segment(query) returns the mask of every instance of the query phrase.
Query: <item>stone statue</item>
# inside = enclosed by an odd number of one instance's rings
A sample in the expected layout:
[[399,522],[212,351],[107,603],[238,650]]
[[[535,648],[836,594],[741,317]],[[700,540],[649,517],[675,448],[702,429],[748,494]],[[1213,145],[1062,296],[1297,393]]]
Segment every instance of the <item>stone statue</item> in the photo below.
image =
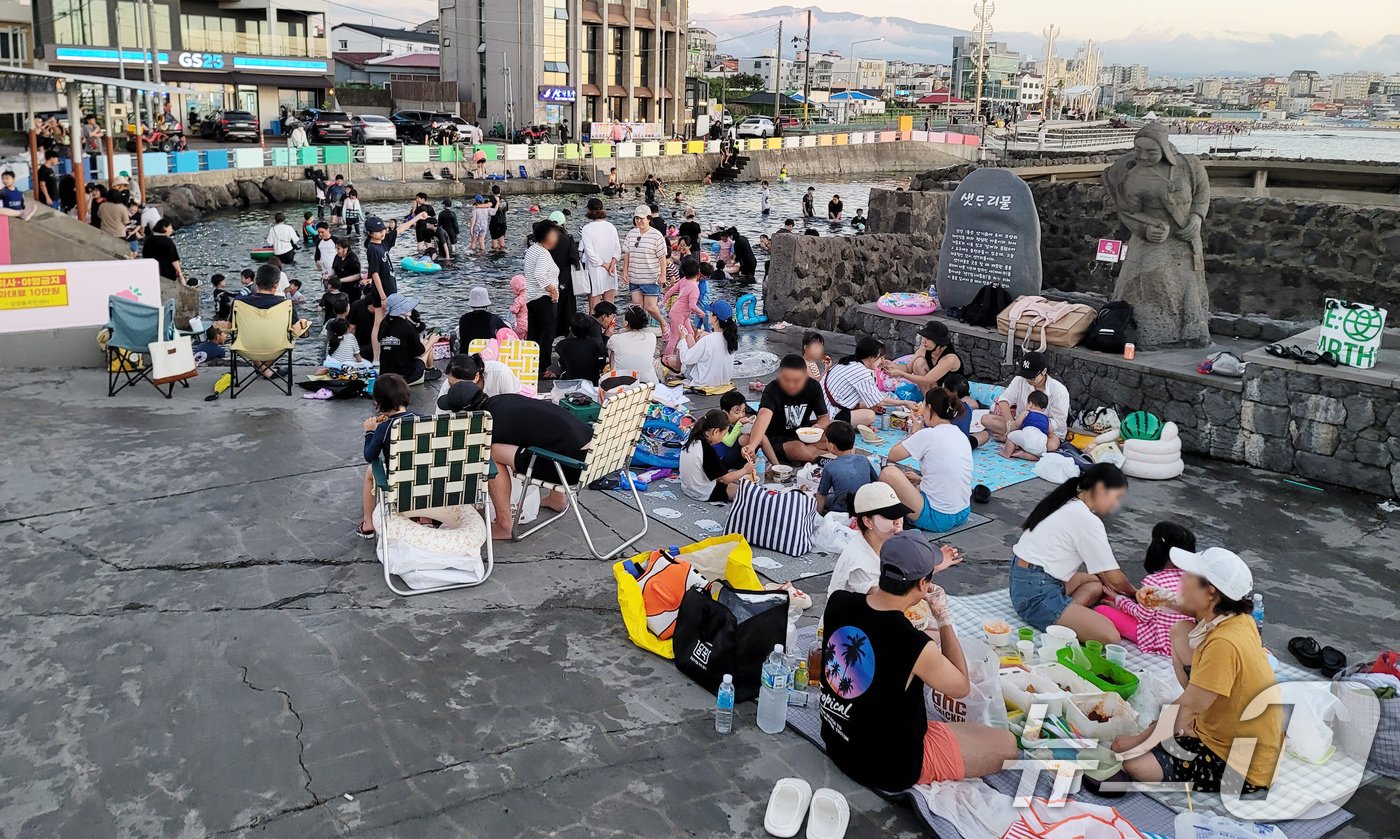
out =
[[1178,152],[1171,144],[1166,125],[1151,122],[1138,131],[1132,152],[1122,155],[1102,176],[1112,206],[1131,233],[1127,254],[1112,297],[1132,303],[1139,328],[1137,345],[1148,349],[1176,345],[1205,346],[1209,341],[1209,294],[1205,283],[1201,225],[1209,210],[1210,194],[1208,177],[1197,157]]

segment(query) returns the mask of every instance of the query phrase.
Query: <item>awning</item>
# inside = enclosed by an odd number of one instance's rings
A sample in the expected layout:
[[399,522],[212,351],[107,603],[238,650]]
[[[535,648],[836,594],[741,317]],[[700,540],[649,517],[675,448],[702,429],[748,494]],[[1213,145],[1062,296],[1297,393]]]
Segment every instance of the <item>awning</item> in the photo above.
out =
[[602,95],[602,91],[597,85],[589,84],[585,84],[580,87],[580,94],[587,96],[598,96]]

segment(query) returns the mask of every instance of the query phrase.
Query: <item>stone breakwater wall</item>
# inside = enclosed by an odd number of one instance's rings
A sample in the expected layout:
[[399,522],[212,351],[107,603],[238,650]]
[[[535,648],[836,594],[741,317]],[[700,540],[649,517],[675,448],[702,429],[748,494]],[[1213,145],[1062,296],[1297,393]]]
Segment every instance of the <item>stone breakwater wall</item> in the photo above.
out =
[[[1217,198],[1212,201],[1204,242],[1213,332],[1224,336],[1274,341],[1318,323],[1325,297],[1334,296],[1363,301],[1400,313],[1400,210],[1321,203],[1289,203],[1273,199]],[[931,284],[947,215],[949,192],[873,190],[869,202],[869,232],[850,241],[800,236],[792,248],[775,247],[765,300],[769,310],[795,323],[829,323],[841,318],[832,305],[871,302],[887,291],[911,291]],[[1031,183],[1040,216],[1045,290],[1051,298],[1087,294],[1107,298],[1115,282],[1111,266],[1093,260],[1098,238],[1127,239],[1127,233],[1106,206],[1103,188],[1095,183]],[[825,266],[832,279],[825,289],[813,291],[801,288],[815,266]],[[837,261],[872,263],[838,269]]]
[[[1236,380],[1152,367],[1149,352],[1132,361],[1079,348],[1048,348],[1050,368],[1067,387],[1075,409],[1104,405],[1147,410],[1178,425],[1184,451],[1389,497],[1400,497],[1400,390],[1337,377],[1250,363],[1243,379]],[[977,381],[1005,382],[1010,372],[1002,366],[1005,337],[987,330],[947,321],[959,351]],[[858,337],[875,336],[900,354],[915,345],[920,319],[891,317],[868,306],[853,307],[844,319],[849,333]]]

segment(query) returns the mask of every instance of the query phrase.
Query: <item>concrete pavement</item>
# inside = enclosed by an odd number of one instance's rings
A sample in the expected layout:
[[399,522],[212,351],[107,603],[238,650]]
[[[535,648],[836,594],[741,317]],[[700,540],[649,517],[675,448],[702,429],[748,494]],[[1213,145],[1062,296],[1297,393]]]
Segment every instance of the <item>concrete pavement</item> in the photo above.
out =
[[[371,544],[353,537],[362,468],[359,426],[368,404],[307,402],[259,384],[236,401],[203,402],[212,375],[167,402],[146,385],[107,399],[101,372],[11,372],[0,407],[10,449],[0,479],[0,539],[7,548],[0,607],[0,836],[740,836],[759,836],[766,795],[774,779],[791,773],[847,793],[853,810],[852,837],[925,835],[914,815],[854,785],[795,734],[765,736],[755,727],[753,704],[741,706],[730,738],[714,735],[709,697],[663,661],[631,646],[621,628],[609,566],[591,558],[568,520],[525,543],[498,545],[496,574],[481,588],[403,600],[385,590]],[[1152,523],[1167,515],[1195,526],[1203,544],[1229,544],[1249,559],[1267,599],[1266,642],[1276,650],[1301,631],[1354,654],[1396,645],[1400,524],[1365,495],[1292,486],[1274,474],[1194,460],[1184,481],[1133,484],[1126,511],[1108,525],[1122,561],[1135,574]],[[1005,562],[1018,522],[1048,487],[1031,481],[999,492],[984,511],[997,520],[953,538],[971,557],[940,580],[953,595],[1006,585]],[[1342,836],[1395,835],[1396,786],[1390,782],[1363,790],[1350,807],[1361,816]],[[605,496],[589,500],[589,514],[611,529],[625,527],[626,507]],[[684,539],[655,521],[647,545]],[[801,584],[816,596],[825,591],[824,576]]]

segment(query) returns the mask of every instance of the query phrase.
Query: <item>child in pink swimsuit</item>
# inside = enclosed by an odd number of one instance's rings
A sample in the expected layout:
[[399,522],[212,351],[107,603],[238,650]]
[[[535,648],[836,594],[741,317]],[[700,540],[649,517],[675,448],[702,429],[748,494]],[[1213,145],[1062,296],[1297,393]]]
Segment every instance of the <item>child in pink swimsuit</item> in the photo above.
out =
[[510,313],[514,316],[514,331],[522,338],[528,334],[528,314],[525,297],[526,285],[526,277],[522,274],[517,274],[510,280],[510,288],[516,296],[509,309]]
[[699,314],[703,320],[706,316],[706,311],[699,306],[699,287],[698,283],[699,265],[695,259],[688,257],[680,263],[680,278],[670,289],[663,300],[663,305],[668,305],[668,318],[671,328],[662,357],[668,357],[674,354],[679,340],[683,333],[682,328],[686,326],[692,314]]

